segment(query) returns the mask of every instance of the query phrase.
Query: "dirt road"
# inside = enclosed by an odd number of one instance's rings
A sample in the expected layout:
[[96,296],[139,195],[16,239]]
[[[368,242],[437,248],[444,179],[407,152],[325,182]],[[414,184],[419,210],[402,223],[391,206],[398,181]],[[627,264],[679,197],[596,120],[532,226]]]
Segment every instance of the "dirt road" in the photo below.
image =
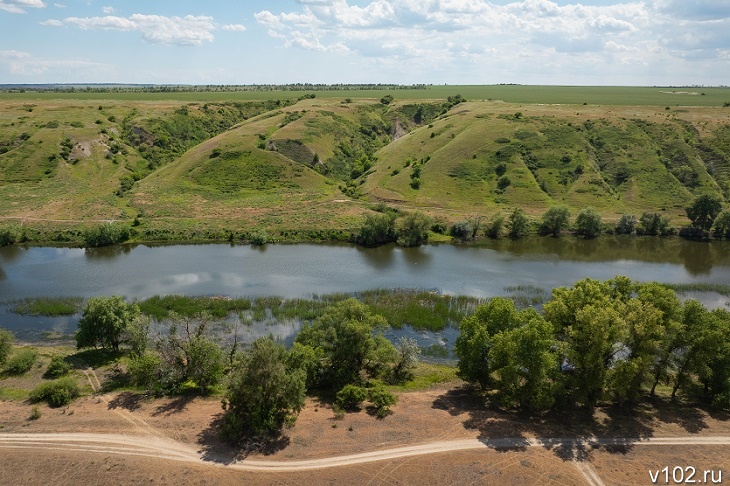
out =
[[[668,437],[641,439],[627,438],[615,438],[582,440],[566,438],[508,438],[485,440],[469,439],[434,442],[370,452],[326,458],[295,461],[242,460],[225,466],[232,469],[250,471],[292,472],[346,466],[423,455],[484,448],[505,449],[536,447],[554,448],[564,446],[582,447],[630,445],[634,446],[719,445],[730,445],[730,436],[705,436],[701,437]],[[140,456],[216,466],[224,466],[222,462],[206,461],[195,448],[159,436],[79,433],[39,433],[35,434],[0,434],[0,448],[13,449],[37,449],[75,451],[80,452]],[[589,484],[602,484],[598,481]],[[589,477],[591,471],[585,471]]]

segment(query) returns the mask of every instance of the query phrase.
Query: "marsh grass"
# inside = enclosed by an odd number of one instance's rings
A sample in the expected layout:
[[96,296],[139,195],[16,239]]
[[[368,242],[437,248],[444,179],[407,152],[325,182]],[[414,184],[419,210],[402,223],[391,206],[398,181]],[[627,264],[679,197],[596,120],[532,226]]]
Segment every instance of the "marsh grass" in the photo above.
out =
[[41,298],[27,298],[15,304],[11,307],[11,311],[19,315],[46,316],[52,317],[66,315],[72,315],[79,312],[83,301],[81,297],[61,297],[59,298],[47,297]]
[[725,296],[730,296],[730,285],[726,284],[706,283],[689,283],[677,284],[663,283],[664,286],[678,293],[699,292],[713,292]]

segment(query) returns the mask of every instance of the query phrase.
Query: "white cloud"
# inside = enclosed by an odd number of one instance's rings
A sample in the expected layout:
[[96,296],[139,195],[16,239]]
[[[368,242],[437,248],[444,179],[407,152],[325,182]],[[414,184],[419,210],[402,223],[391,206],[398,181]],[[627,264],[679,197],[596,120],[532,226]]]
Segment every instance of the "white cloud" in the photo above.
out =
[[0,54],[0,72],[5,71],[13,75],[33,77],[47,75],[52,77],[59,76],[70,76],[81,80],[84,76],[101,75],[108,75],[114,70],[110,65],[79,59],[48,59],[38,58],[28,52],[13,50],[2,50]]
[[239,24],[226,24],[221,27],[221,30],[228,31],[236,31],[241,32],[246,30],[246,26]]
[[64,9],[68,7],[64,4],[58,3],[54,3],[54,7],[61,9]]
[[105,6],[102,8],[102,12],[105,14],[112,14],[116,12],[116,10],[114,7],[110,6]]
[[41,0],[0,0],[0,9],[12,13],[17,13],[15,14],[26,13],[26,8],[44,8],[46,7],[45,3]]
[[217,29],[212,17],[200,16],[171,17],[156,15],[133,14],[129,17],[110,16],[96,17],[71,17],[61,20],[51,20],[42,22],[43,25],[58,26],[62,25],[78,27],[83,30],[101,30],[134,31],[140,32],[143,38],[149,42],[167,45],[200,45],[214,40],[213,32]]
[[[276,14],[264,9],[254,15],[254,19],[285,46],[324,52],[347,52],[358,54],[372,62],[372,68],[417,69],[468,71],[488,73],[497,65],[508,72],[567,72],[614,73],[612,65],[654,66],[657,58],[667,63],[672,58],[689,62],[693,57],[724,60],[730,40],[730,2],[726,0],[698,0],[695,14],[688,14],[695,4],[684,0],[636,0],[610,5],[586,5],[590,2],[559,3],[555,0],[518,0],[506,3],[489,0],[297,0],[298,8]],[[605,78],[596,73],[596,80],[603,82]]]

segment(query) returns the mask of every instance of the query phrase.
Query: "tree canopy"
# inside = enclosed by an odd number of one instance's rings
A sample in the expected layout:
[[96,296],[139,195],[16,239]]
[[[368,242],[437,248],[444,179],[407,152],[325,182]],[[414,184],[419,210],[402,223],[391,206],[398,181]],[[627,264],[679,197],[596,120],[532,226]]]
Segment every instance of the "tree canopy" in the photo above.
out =
[[115,351],[119,350],[123,334],[131,322],[140,315],[140,309],[135,305],[127,304],[121,296],[112,296],[110,297],[96,297],[89,299],[83,311],[76,335],[77,348],[92,347],[110,348]]

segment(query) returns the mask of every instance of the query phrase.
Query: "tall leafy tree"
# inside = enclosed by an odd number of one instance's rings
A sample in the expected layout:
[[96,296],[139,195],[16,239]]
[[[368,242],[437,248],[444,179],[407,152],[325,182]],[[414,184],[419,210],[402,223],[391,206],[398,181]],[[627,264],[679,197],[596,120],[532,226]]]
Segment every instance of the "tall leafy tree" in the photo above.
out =
[[575,224],[577,233],[584,236],[586,238],[594,238],[600,233],[602,224],[600,215],[596,209],[592,207],[587,207],[580,211],[576,219]]
[[135,305],[127,304],[122,297],[116,296],[109,297],[97,297],[89,299],[84,309],[78,325],[78,330],[76,334],[77,348],[92,347],[99,347],[110,348],[117,352],[121,343],[123,334],[131,322],[140,315],[139,308]]
[[693,227],[706,231],[710,230],[716,218],[722,210],[722,199],[714,195],[707,194],[697,197],[691,206],[685,209],[688,217],[692,222]]
[[4,364],[10,354],[12,350],[12,346],[14,337],[12,333],[6,330],[0,329],[0,367]]
[[274,342],[271,337],[256,339],[251,348],[234,367],[231,373],[228,388],[223,401],[223,407],[226,412],[223,419],[222,432],[224,438],[232,442],[239,442],[246,439],[257,441],[267,439],[278,434],[285,425],[293,425],[305,402],[306,371],[292,364],[289,353],[282,345]]
[[479,384],[483,388],[488,388],[492,385],[491,366],[489,355],[493,338],[497,333],[514,328],[518,325],[518,313],[512,301],[508,299],[497,297],[478,307],[473,315],[464,318],[459,328],[460,333],[455,342],[455,353],[459,360],[459,375],[465,380]]
[[511,329],[507,329],[496,334],[492,339],[492,345],[489,351],[489,361],[495,377],[494,385],[498,392],[499,399],[503,405],[520,407],[532,411],[549,409],[554,403],[555,383],[556,375],[559,369],[558,363],[557,346],[552,326],[533,310],[529,309],[519,313],[520,326]]
[[556,237],[560,235],[562,231],[568,228],[570,221],[570,212],[568,207],[564,205],[557,205],[549,208],[543,215],[542,220],[543,220],[542,229],[545,233],[549,233]]
[[386,365],[395,361],[397,354],[392,344],[380,334],[388,325],[386,319],[380,315],[372,314],[368,307],[354,299],[348,299],[329,307],[322,316],[309,325],[305,325],[297,336],[296,342],[302,345],[312,347],[321,358],[321,374],[323,381],[338,388],[349,383],[359,382],[361,371],[376,374]]

